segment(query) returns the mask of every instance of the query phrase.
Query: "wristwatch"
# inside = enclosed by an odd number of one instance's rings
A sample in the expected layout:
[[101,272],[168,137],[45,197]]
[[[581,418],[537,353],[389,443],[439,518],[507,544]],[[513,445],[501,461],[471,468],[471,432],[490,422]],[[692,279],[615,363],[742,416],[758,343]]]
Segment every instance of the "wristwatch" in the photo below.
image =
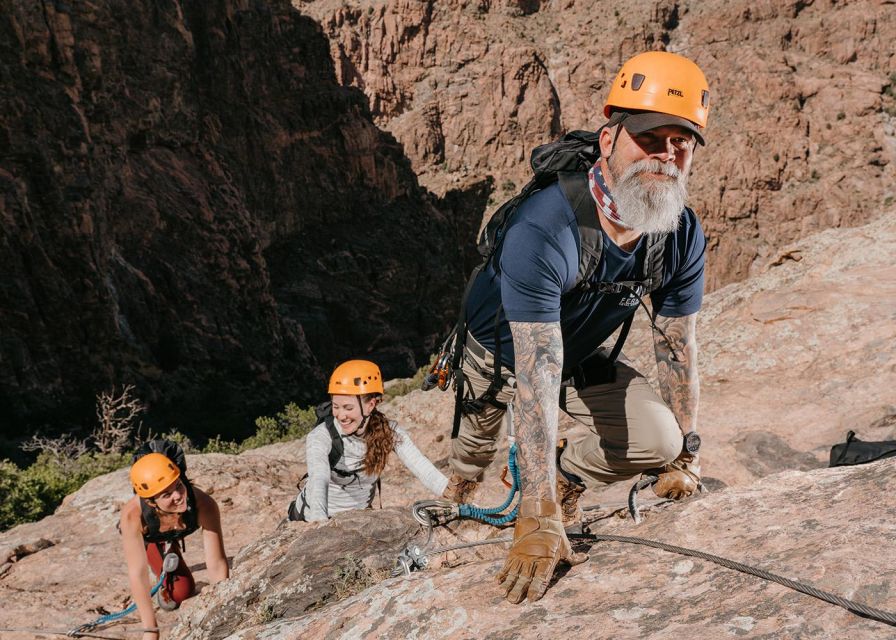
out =
[[688,453],[693,455],[698,453],[701,445],[701,438],[696,431],[691,431],[683,436],[683,449]]

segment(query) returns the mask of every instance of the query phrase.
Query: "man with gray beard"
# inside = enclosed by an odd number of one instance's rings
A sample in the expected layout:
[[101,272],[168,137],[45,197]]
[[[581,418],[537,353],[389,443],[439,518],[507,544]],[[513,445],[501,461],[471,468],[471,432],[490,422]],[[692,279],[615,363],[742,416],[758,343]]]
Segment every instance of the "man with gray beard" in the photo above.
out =
[[[649,159],[638,161],[623,169],[617,156],[613,155],[608,159],[609,173],[615,185],[613,191],[613,200],[624,224],[629,228],[638,230],[643,234],[672,232],[677,230],[687,195],[687,175],[679,170],[675,165]],[[675,181],[652,180],[645,183],[640,177],[644,174],[667,175]]]
[[[508,601],[538,600],[545,592],[558,562],[577,564],[586,557],[571,550],[564,528],[582,519],[578,500],[583,491],[648,473],[660,477],[653,490],[661,497],[682,498],[691,495],[699,485],[697,418],[698,393],[696,319],[703,297],[705,238],[695,213],[685,206],[687,178],[696,146],[703,143],[710,95],[703,72],[691,60],[666,52],[646,52],[627,61],[615,78],[603,111],[608,120],[596,135],[601,155],[587,173],[575,176],[581,186],[571,195],[568,177],[529,194],[510,218],[496,257],[488,262],[472,283],[465,303],[467,334],[459,376],[466,393],[463,415],[450,460],[453,474],[444,496],[459,502],[468,501],[496,453],[496,442],[507,404],[513,401],[522,492],[513,545],[498,579]],[[619,327],[624,334],[643,294],[650,293],[660,396],[609,339]],[[587,435],[568,443],[556,439],[559,408],[589,428]],[[587,259],[597,265],[583,276],[580,269]]]

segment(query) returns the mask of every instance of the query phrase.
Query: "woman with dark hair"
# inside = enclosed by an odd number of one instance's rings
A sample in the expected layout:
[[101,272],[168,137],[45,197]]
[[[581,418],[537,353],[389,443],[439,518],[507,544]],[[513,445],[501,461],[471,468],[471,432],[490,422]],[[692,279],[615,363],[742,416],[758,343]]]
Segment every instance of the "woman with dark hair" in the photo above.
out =
[[415,446],[406,431],[387,419],[377,408],[384,390],[382,376],[376,364],[363,360],[352,360],[338,366],[331,376],[328,390],[331,396],[332,414],[312,430],[306,438],[307,479],[295,501],[290,505],[289,516],[291,520],[323,521],[337,512],[371,507],[382,472],[390,454],[393,450],[407,468],[435,495],[441,496],[449,481]]
[[143,629],[143,640],[157,640],[159,636],[152,600],[149,570],[159,579],[164,569],[165,577],[154,597],[161,609],[170,610],[177,608],[181,602],[195,593],[194,579],[181,553],[184,537],[201,528],[207,569],[211,584],[229,577],[229,568],[224,549],[219,508],[213,498],[191,484],[177,464],[161,452],[150,452],[138,458],[130,468],[130,480],[136,495],[122,507],[119,527],[121,532],[132,598],[137,607]]

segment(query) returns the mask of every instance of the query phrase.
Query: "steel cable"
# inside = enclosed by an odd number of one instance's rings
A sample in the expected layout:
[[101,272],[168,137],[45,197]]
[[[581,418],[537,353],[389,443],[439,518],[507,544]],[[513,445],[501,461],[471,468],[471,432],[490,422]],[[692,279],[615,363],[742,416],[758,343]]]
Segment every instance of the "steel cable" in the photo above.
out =
[[843,608],[855,613],[896,627],[896,614],[873,608],[779,575],[738,562],[704,552],[643,538],[605,534],[589,534],[570,535],[573,539],[618,542],[643,545],[670,552],[706,560],[730,569],[759,577]]
[[[609,534],[581,533],[583,534],[567,534],[573,540],[617,542],[647,546],[665,551],[709,561],[724,567],[761,578],[843,608],[851,612],[896,627],[896,614],[865,605],[779,575],[729,559],[704,552],[644,538]],[[466,548],[513,541],[513,536],[504,537],[445,546],[428,552],[428,554],[437,554]]]

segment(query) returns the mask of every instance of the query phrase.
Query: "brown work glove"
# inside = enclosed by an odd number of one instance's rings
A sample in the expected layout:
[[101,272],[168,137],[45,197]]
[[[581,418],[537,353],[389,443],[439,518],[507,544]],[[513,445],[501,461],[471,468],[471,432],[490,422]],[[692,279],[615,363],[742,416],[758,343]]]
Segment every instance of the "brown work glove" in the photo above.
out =
[[587,554],[573,552],[563,527],[559,505],[555,502],[536,498],[522,498],[514,532],[514,540],[504,565],[497,578],[505,592],[506,599],[513,603],[519,603],[528,595],[530,601],[537,601],[544,595],[558,562],[563,561],[571,565],[580,564],[588,559]]
[[661,468],[647,473],[658,475],[658,480],[653,486],[654,493],[661,498],[667,498],[678,500],[690,496],[697,491],[700,481],[700,468],[698,456],[683,451],[678,458]]

